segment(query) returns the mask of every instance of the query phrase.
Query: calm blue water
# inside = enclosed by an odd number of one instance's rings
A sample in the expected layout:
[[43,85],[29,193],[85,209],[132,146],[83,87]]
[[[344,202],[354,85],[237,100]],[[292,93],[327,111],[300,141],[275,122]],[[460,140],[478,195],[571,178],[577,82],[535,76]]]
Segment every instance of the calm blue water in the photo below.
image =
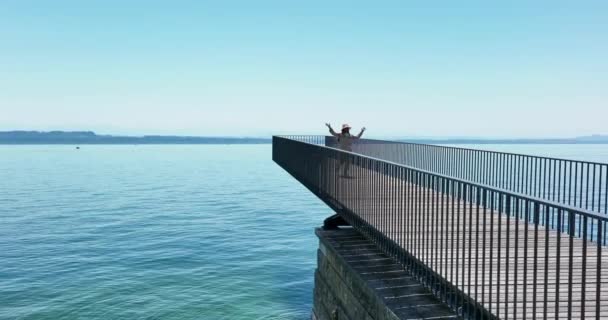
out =
[[83,146],[80,151],[71,146],[0,146],[0,319],[307,319],[310,315],[317,242],[312,231],[330,212],[319,201],[271,161],[271,146],[205,146]]
[[[317,243],[312,230],[331,212],[324,205],[271,161],[271,146],[85,146],[76,151],[73,146],[0,146],[0,319],[308,319],[310,314]],[[483,145],[483,149],[530,153],[608,162],[608,148],[604,145],[587,146]]]

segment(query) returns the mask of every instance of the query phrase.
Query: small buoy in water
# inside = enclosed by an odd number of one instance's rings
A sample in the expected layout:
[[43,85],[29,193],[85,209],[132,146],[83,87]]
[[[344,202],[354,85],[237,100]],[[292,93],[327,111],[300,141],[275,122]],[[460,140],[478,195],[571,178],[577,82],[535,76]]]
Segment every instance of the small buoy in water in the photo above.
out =
[[81,149],[79,148],[81,147],[76,147],[77,150]]

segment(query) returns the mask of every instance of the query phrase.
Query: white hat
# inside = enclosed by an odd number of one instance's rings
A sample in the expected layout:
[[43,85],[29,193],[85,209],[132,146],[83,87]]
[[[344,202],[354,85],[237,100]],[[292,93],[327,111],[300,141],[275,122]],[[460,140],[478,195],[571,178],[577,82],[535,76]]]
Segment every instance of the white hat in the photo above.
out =
[[343,124],[342,126],[342,130],[346,129],[350,129],[351,127],[351,126],[347,124]]

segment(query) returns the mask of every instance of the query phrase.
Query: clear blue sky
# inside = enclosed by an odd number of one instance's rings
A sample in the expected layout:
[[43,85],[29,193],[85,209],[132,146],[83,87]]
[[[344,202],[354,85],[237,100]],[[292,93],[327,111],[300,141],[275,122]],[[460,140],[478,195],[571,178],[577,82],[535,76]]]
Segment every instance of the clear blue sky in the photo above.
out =
[[0,129],[73,130],[91,129],[103,133],[138,134],[243,135],[259,136],[275,133],[325,133],[324,122],[350,122],[355,129],[366,125],[371,136],[428,136],[535,137],[583,135],[608,132],[608,1],[327,1],[58,1],[1,0],[0,4]]

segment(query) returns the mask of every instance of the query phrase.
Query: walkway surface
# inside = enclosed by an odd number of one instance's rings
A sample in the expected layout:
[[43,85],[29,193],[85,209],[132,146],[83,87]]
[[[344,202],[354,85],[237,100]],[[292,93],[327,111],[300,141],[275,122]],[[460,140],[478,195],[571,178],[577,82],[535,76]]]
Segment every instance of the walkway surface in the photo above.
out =
[[504,215],[473,203],[456,200],[447,195],[393,178],[382,176],[363,168],[351,166],[349,176],[343,176],[325,185],[338,203],[352,211],[451,283],[462,290],[491,313],[502,319],[557,319],[576,319],[595,318],[598,311],[601,319],[608,319],[608,247],[598,247],[596,242],[587,241],[541,226],[535,226],[513,216]]

